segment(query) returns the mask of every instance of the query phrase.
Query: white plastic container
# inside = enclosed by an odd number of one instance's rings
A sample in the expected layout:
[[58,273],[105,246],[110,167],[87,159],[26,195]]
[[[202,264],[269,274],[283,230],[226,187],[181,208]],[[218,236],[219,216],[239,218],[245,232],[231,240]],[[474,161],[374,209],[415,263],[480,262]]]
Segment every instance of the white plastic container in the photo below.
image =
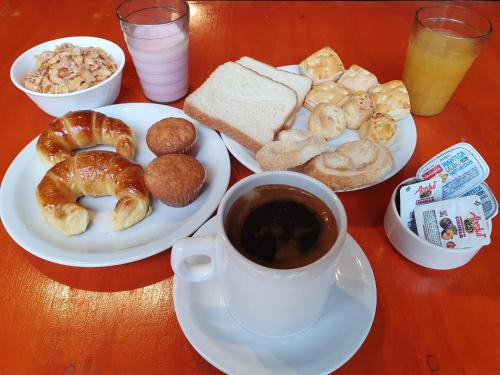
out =
[[[424,267],[435,269],[451,269],[459,267],[465,264],[471,260],[482,247],[477,247],[462,249],[450,249],[435,245],[426,241],[411,231],[404,223],[401,219],[396,207],[396,200],[398,189],[403,185],[410,184],[418,181],[414,178],[410,178],[398,185],[393,192],[384,217],[384,227],[389,240],[399,253],[410,260]],[[489,230],[491,231],[491,221],[488,221]]]
[[[40,44],[28,50],[19,56],[12,65],[10,72],[10,76],[14,85],[22,91],[39,107],[45,112],[53,116],[59,117],[70,111],[96,108],[112,104],[116,101],[120,91],[122,72],[125,62],[125,56],[123,51],[119,46],[112,42],[102,38],[83,36],[77,37],[69,37],[57,39]],[[56,46],[65,43],[71,43],[77,46],[84,47],[99,47],[111,55],[117,65],[117,69],[110,77],[96,85],[86,89],[70,93],[62,94],[52,94],[42,93],[30,90],[24,87],[23,82],[25,74],[33,70],[36,62],[35,56],[45,51],[54,50]]]

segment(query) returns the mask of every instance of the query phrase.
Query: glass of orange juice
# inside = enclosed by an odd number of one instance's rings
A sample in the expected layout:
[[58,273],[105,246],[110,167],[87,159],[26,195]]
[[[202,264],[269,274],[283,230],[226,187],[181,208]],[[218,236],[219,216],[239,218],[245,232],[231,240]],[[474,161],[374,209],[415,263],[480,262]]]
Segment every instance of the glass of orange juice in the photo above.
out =
[[413,115],[430,116],[440,113],[444,108],[458,85],[473,62],[492,30],[491,22],[485,17],[473,10],[464,7],[452,5],[440,5],[420,8],[416,14],[413,31],[409,41],[405,66],[403,74],[403,80],[409,92]]

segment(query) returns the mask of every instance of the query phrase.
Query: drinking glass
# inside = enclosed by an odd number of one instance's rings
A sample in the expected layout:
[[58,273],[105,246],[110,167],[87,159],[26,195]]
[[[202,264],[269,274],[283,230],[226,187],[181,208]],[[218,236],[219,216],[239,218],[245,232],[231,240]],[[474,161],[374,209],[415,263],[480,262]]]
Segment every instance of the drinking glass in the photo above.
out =
[[479,53],[482,46],[492,31],[492,26],[489,20],[474,10],[459,6],[451,5],[440,5],[419,8],[416,13],[413,30],[409,42],[403,76],[403,80],[409,92],[411,103],[411,112],[416,115],[431,116],[440,113],[445,107],[456,88]]
[[116,10],[126,42],[139,78],[142,88],[146,97],[155,102],[171,102],[181,98],[188,92],[188,56],[189,34],[189,7],[186,1],[182,0],[128,0],[121,3]]

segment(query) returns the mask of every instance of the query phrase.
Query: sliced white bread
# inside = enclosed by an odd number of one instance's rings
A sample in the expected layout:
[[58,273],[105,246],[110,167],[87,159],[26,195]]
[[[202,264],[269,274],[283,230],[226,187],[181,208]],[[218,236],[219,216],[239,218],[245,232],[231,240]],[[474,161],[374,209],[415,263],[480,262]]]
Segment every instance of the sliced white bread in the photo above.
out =
[[249,57],[245,56],[236,61],[240,64],[255,71],[260,74],[286,85],[291,88],[296,92],[298,100],[298,107],[302,106],[303,103],[307,94],[310,90],[313,82],[307,77],[278,69],[272,66]]
[[297,105],[294,112],[286,122],[284,127],[289,129],[292,125],[295,118],[295,114],[302,106],[306,96],[310,90],[312,85],[312,80],[309,78],[301,75],[288,72],[281,70],[250,57],[244,56],[236,62],[256,72],[276,81],[286,85],[295,91],[297,95]]
[[287,119],[293,112],[297,104],[297,95],[292,89],[285,85],[263,76],[235,62],[227,62],[217,68],[201,86],[187,97],[184,104],[184,112],[201,123],[222,133],[235,140],[250,150],[255,152],[265,144],[272,141]]

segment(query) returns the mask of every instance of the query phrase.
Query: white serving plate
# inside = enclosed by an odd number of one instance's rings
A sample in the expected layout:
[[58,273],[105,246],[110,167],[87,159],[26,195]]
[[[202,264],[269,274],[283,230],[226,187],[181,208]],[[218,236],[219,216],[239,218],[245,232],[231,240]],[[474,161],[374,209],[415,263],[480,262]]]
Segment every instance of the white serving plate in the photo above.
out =
[[[115,197],[104,197],[96,198],[84,197],[79,201],[93,211],[94,215],[86,232],[76,236],[66,236],[61,234],[46,223],[41,213],[35,198],[35,189],[47,169],[37,154],[35,147],[37,139],[29,143],[18,155],[7,170],[0,187],[0,216],[4,226],[12,238],[21,246],[32,254],[52,262],[66,265],[86,267],[97,267],[121,264],[136,261],[158,253],[170,247],[177,240],[190,235],[207,220],[217,207],[228,186],[230,171],[230,163],[226,147],[217,133],[189,118],[182,110],[164,105],[145,103],[131,103],[114,105],[98,108],[99,112],[122,120],[132,128],[136,134],[137,150],[135,161],[144,167],[154,158],[154,154],[147,148],[145,137],[147,129],[155,122],[166,117],[181,117],[191,120],[196,126],[198,134],[198,152],[196,157],[205,167],[207,174],[206,182],[200,196],[191,204],[182,208],[169,207],[154,199],[152,201],[153,213],[135,225],[123,231],[113,231],[108,222],[108,215],[116,203]],[[101,146],[94,149],[112,149],[108,147]]]
[[[394,164],[390,171],[383,179],[376,183],[352,190],[356,190],[366,188],[380,183],[390,178],[402,169],[409,161],[416,147],[417,136],[415,123],[411,115],[403,120],[397,121],[396,140],[394,144],[389,148],[394,158]],[[251,151],[232,139],[222,134],[221,135],[223,140],[231,154],[246,167],[256,173],[263,171],[255,157],[255,153]],[[334,150],[340,145],[350,141],[359,140],[358,131],[346,129],[341,136],[329,142],[330,149]],[[296,116],[292,129],[307,129],[307,123],[310,113],[306,108],[302,107]],[[290,65],[278,68],[293,73],[299,73],[298,69],[298,65]]]

